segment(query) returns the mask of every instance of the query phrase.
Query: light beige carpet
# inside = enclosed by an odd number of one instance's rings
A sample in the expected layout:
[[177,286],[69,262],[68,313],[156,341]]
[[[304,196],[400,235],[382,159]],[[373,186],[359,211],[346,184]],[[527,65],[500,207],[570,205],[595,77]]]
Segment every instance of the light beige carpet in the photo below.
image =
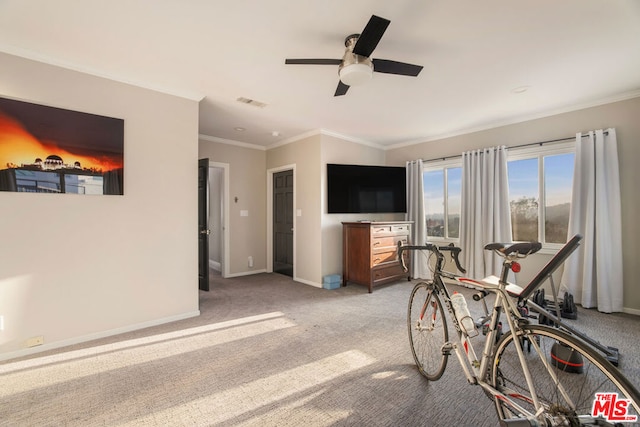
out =
[[[406,327],[406,306],[412,284],[405,281],[381,287],[368,294],[365,287],[354,285],[334,290],[316,289],[277,274],[258,275],[224,280],[212,274],[212,291],[199,294],[202,316],[0,364],[0,426],[305,426],[497,426],[493,405],[478,387],[468,386],[455,356],[450,359],[444,378],[431,384],[417,373],[409,348]],[[576,324],[592,331],[595,336],[621,348],[623,366],[636,381],[640,365],[635,346],[640,332],[640,318],[626,315],[605,315],[581,309]]]

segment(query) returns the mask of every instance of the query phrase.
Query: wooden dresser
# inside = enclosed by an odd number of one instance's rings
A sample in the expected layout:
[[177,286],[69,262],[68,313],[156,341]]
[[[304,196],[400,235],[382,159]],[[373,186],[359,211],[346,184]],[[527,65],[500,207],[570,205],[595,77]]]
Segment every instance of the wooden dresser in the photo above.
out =
[[[399,241],[409,245],[411,230],[411,222],[389,221],[391,222],[343,222],[343,287],[350,282],[368,286],[369,293],[372,293],[373,286],[391,282],[410,277],[408,272],[404,272],[397,259],[397,245]],[[408,251],[406,261],[408,267]]]

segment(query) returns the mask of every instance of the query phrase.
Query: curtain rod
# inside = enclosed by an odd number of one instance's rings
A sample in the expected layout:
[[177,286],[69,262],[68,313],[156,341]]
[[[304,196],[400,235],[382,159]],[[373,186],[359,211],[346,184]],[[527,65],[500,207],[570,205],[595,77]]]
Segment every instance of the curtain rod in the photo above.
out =
[[[541,146],[545,144],[575,140],[575,136],[571,137],[568,137],[550,140],[529,143],[507,147],[507,149],[523,148],[525,147],[538,145]],[[423,162],[442,161],[462,157],[462,153],[458,155],[455,155],[443,157],[433,158],[434,159],[423,160]],[[588,136],[588,132],[580,132],[582,133],[581,137],[583,138]],[[604,131],[604,135],[608,135],[608,131]]]

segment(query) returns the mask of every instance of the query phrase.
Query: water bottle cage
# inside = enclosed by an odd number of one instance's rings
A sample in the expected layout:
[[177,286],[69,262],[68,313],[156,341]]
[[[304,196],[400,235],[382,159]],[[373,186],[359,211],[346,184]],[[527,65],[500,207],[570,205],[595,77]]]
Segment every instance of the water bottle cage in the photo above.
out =
[[[470,337],[474,337],[478,335],[478,331],[476,327],[475,328],[475,322],[471,316],[464,316],[459,319],[459,325],[462,332],[466,334]],[[471,324],[473,324],[474,326],[471,331],[469,331],[465,328],[463,320],[466,320],[464,319],[469,319],[471,320]]]

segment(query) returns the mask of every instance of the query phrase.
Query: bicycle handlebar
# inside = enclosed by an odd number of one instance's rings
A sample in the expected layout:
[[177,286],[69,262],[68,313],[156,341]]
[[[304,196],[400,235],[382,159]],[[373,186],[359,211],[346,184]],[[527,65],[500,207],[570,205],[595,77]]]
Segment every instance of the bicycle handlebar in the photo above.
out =
[[399,261],[402,267],[405,272],[408,270],[402,253],[405,250],[428,250],[436,254],[436,256],[441,257],[443,256],[442,252],[446,251],[450,252],[458,270],[464,274],[466,273],[466,270],[462,267],[460,262],[458,256],[461,251],[461,248],[454,246],[452,242],[450,245],[444,246],[438,246],[434,244],[428,243],[422,246],[418,245],[402,245],[402,242],[398,242],[398,255]]

